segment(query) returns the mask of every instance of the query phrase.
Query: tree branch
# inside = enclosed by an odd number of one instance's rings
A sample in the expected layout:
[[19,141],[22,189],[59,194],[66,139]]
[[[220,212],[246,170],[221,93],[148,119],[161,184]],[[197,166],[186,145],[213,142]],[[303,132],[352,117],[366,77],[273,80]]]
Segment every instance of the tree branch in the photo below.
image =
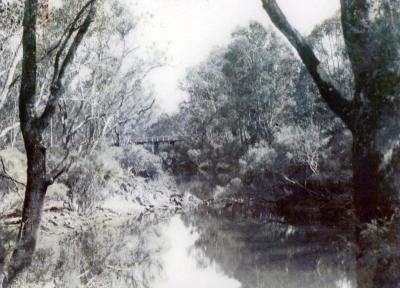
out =
[[25,183],[23,183],[17,180],[8,174],[7,170],[6,169],[5,164],[2,158],[0,156],[0,161],[2,168],[2,172],[0,173],[0,177],[4,178],[11,181],[15,184],[17,185],[17,184],[25,187],[26,186]]
[[17,122],[12,125],[4,129],[2,129],[4,130],[0,132],[0,139],[6,136],[10,131],[19,127],[21,125],[19,124],[21,123]]
[[20,42],[18,46],[14,53],[13,58],[11,65],[8,70],[6,80],[0,95],[0,110],[5,105],[7,98],[7,97],[12,86],[13,81],[17,66],[20,61],[22,57],[22,46]]
[[319,60],[315,55],[311,47],[307,42],[294,27],[292,27],[277,4],[275,0],[262,0],[263,6],[273,23],[283,34],[296,50],[314,81],[317,86],[322,97],[333,112],[341,118],[350,129],[353,125],[353,102],[345,99],[324,72],[321,64]]
[[54,182],[56,180],[64,173],[68,171],[72,165],[72,161],[69,158],[70,154],[70,150],[68,148],[64,157],[57,165],[49,174],[49,178],[48,185],[52,185]]
[[[43,113],[37,120],[37,124],[41,127],[48,127],[51,118],[54,114],[61,95],[62,84],[61,81],[65,74],[68,65],[72,62],[78,48],[89,28],[89,27],[93,20],[96,12],[95,5],[96,0],[91,0],[81,9],[70,28],[62,44],[61,44],[56,56],[54,66],[54,73],[52,83],[50,90],[50,95]],[[65,57],[60,66],[61,57],[69,41],[76,29],[76,25],[82,14],[89,6],[89,11],[82,25],[81,24],[70,46],[69,47]]]
[[38,2],[33,0],[31,1],[26,1],[23,22],[23,37],[22,35],[23,51],[22,68],[20,94],[19,101],[20,121],[26,125],[21,126],[22,131],[30,129],[32,116],[35,116],[35,100],[37,76],[37,69],[36,56],[37,52],[36,33],[36,16],[38,9]]

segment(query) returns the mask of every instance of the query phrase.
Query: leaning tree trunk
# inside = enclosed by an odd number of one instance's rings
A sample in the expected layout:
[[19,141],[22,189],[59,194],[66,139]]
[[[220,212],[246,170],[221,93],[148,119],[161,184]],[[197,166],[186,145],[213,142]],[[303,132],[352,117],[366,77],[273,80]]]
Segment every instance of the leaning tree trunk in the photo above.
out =
[[36,245],[36,237],[40,223],[42,210],[45,196],[49,181],[46,170],[46,150],[41,142],[41,132],[34,129],[30,130],[25,128],[22,129],[26,147],[28,168],[27,169],[27,183],[23,208],[22,222],[17,241],[17,246],[14,251],[8,267],[7,280],[10,283],[20,271],[30,266]]

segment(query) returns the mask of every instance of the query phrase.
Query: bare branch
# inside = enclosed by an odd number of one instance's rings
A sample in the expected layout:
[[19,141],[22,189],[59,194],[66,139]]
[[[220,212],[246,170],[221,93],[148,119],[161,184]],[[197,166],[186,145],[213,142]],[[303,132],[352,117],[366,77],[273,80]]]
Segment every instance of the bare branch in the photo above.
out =
[[138,111],[136,115],[132,117],[127,118],[123,120],[118,121],[114,126],[112,126],[110,130],[112,130],[120,126],[126,125],[127,123],[136,119],[143,114],[152,109],[152,108],[154,104],[156,99],[154,98],[151,103],[147,106]]
[[156,98],[154,98],[150,104],[149,106],[148,104],[148,106],[141,109],[137,114],[140,115],[150,110],[150,108],[151,110],[156,100]]
[[64,157],[50,173],[49,176],[49,180],[48,184],[50,185],[54,183],[61,175],[69,170],[73,163],[71,159],[70,158],[70,151],[68,148]]

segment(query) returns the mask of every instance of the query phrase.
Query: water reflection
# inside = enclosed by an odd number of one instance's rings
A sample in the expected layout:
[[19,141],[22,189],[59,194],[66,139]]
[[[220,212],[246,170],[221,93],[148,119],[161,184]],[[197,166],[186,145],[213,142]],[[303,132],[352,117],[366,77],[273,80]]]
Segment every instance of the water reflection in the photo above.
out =
[[255,220],[237,217],[233,219],[210,213],[212,214],[185,216],[185,222],[196,226],[200,235],[195,246],[202,249],[207,256],[215,261],[224,269],[225,273],[241,282],[242,288],[287,287],[340,287],[344,288],[355,287],[354,249],[348,240],[346,233],[341,233],[337,231],[317,226],[310,226],[296,227],[276,222]]
[[295,227],[279,223],[241,218],[234,219],[215,214],[192,212],[188,215],[152,214],[135,217],[94,220],[80,231],[56,240],[54,235],[42,238],[32,267],[23,277],[17,287],[83,287],[194,288],[258,288],[323,287],[344,288],[355,287],[354,256],[352,245],[347,245],[346,235],[333,230],[316,226]]
[[155,283],[153,287],[158,288],[185,288],[189,287],[194,288],[237,288],[241,286],[239,282],[224,275],[216,263],[209,260],[205,254],[200,250],[193,247],[199,236],[196,232],[191,231],[183,222],[179,216],[173,217],[165,234],[166,238],[170,246],[167,253],[163,256],[164,275]]

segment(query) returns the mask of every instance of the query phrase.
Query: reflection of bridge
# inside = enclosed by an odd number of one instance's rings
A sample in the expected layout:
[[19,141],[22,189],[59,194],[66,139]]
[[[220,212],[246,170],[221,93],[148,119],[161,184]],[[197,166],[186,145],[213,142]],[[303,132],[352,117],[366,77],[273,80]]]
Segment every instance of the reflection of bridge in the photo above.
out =
[[159,150],[159,146],[161,143],[165,143],[174,146],[176,142],[181,142],[186,140],[186,137],[178,136],[162,136],[158,137],[146,137],[133,139],[133,143],[137,145],[152,144],[153,146],[153,150],[154,154],[158,154]]

